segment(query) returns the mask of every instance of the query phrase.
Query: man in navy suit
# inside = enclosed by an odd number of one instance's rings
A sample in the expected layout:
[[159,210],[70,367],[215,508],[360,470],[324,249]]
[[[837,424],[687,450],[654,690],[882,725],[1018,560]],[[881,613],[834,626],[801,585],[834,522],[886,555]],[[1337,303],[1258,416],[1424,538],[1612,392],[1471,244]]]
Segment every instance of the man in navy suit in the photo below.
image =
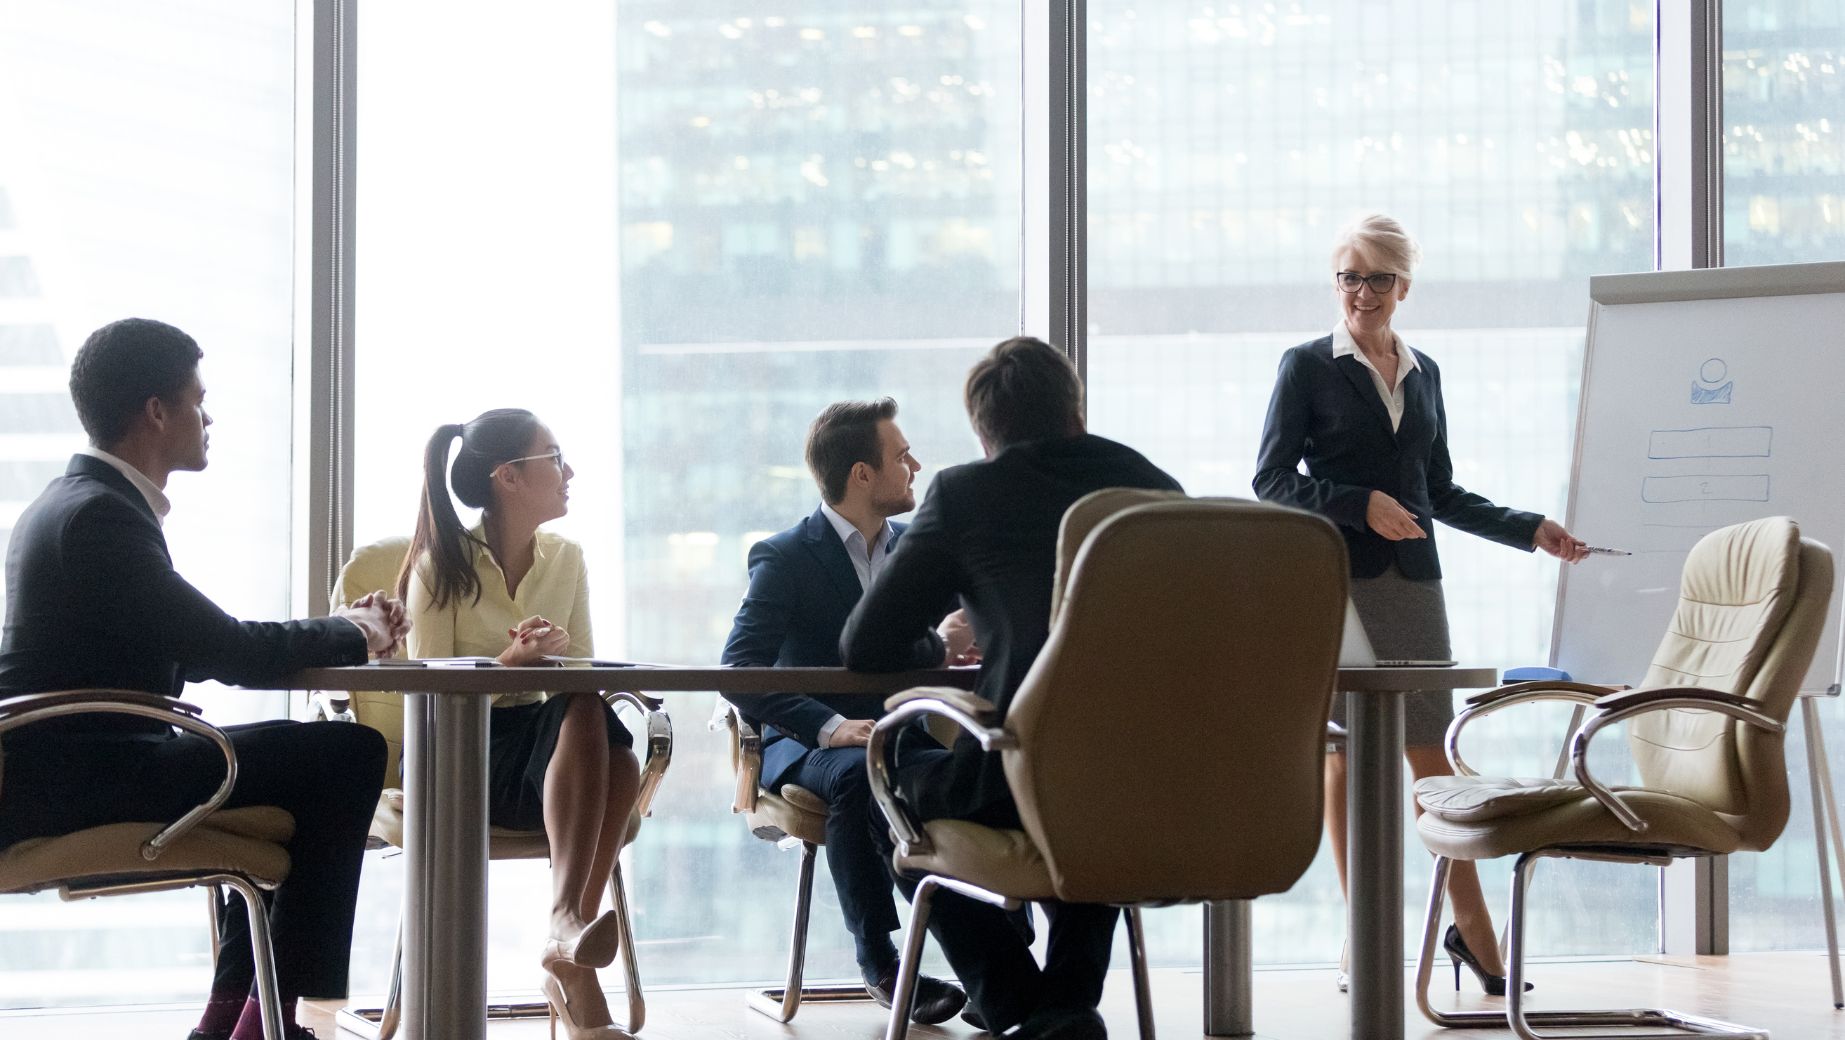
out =
[[[872,402],[842,401],[823,410],[810,426],[805,451],[807,464],[822,493],[823,503],[805,520],[754,545],[748,557],[750,580],[721,659],[726,666],[840,666],[839,637],[862,593],[900,541],[905,526],[889,519],[915,509],[913,481],[920,468],[895,420],[897,403],[887,397]],[[773,791],[791,783],[819,795],[828,803],[826,858],[869,994],[885,1007],[890,1005],[899,957],[889,935],[899,927],[888,871],[872,838],[865,751],[872,725],[883,712],[883,694],[808,695],[786,693],[731,697],[741,714],[762,732],[762,787]],[[962,1008],[966,996],[950,983],[924,978],[912,1017],[921,1024],[942,1022]],[[972,636],[966,626],[953,617],[944,624],[945,656],[966,653]]]

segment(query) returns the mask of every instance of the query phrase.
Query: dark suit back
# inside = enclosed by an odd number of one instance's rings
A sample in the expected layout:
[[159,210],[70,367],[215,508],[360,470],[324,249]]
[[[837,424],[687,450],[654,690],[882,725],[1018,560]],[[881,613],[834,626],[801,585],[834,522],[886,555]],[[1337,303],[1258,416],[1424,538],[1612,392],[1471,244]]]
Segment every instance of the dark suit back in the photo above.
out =
[[[330,618],[279,623],[240,622],[228,616],[174,570],[163,534],[150,506],[129,480],[104,461],[80,454],[22,514],[12,533],[7,556],[6,623],[0,639],[0,695],[88,687],[129,689],[176,697],[188,679],[258,686],[275,684],[302,667],[365,663],[365,638],[352,623]],[[71,722],[56,720],[28,728],[38,733],[61,725],[89,729],[166,729],[155,723],[124,718],[93,717]]]
[[[944,649],[932,626],[960,599],[967,609],[984,656],[976,691],[1004,713],[1047,638],[1058,531],[1064,513],[1078,498],[1110,486],[1179,490],[1178,483],[1132,448],[1086,433],[1079,437],[1017,444],[984,461],[951,468],[938,475],[901,545],[855,610],[841,642],[846,665],[861,670],[888,671],[939,664]],[[943,767],[932,775],[905,774],[906,797],[924,818],[1003,816],[1012,812],[1012,798],[997,755],[985,755],[971,738],[962,738]]]
[[[1356,356],[1334,357],[1331,335],[1289,350],[1282,358],[1263,433],[1254,488],[1259,498],[1317,512],[1335,521],[1346,541],[1354,578],[1377,577],[1394,562],[1405,576],[1416,580],[1442,577],[1433,533],[1435,521],[1529,552],[1541,515],[1503,508],[1454,484],[1439,369],[1427,355],[1417,352],[1418,367],[1404,378],[1404,412],[1395,432],[1368,370]],[[1370,529],[1365,517],[1371,491],[1384,491],[1415,516],[1428,537],[1391,542]]]
[[[844,543],[824,513],[818,509],[803,521],[755,544],[749,555],[750,583],[738,611],[720,661],[727,666],[834,667],[841,665],[840,635],[863,590]],[[809,695],[788,693],[734,697],[733,701],[743,716],[763,732],[763,785],[778,789],[784,775],[806,751],[817,746],[819,731],[835,714],[850,719],[873,719],[882,715],[882,694]],[[893,523],[888,550],[896,550],[907,525]]]

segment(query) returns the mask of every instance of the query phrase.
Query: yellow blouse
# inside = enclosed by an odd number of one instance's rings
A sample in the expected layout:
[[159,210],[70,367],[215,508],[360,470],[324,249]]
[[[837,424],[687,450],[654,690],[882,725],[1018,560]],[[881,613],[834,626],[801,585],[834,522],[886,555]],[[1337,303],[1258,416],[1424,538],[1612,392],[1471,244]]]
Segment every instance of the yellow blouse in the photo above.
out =
[[[469,596],[461,596],[440,609],[435,608],[429,580],[429,558],[424,555],[411,577],[406,606],[412,625],[406,641],[410,657],[499,656],[511,642],[506,632],[528,617],[538,614],[569,632],[568,657],[592,657],[592,635],[588,600],[587,573],[580,545],[566,538],[541,530],[535,534],[535,561],[519,585],[516,596],[508,596],[505,575],[490,553],[476,546],[474,565],[482,589],[478,604]],[[523,692],[495,695],[494,706],[505,707],[543,701],[545,692]],[[478,525],[472,532],[475,537],[484,537]]]

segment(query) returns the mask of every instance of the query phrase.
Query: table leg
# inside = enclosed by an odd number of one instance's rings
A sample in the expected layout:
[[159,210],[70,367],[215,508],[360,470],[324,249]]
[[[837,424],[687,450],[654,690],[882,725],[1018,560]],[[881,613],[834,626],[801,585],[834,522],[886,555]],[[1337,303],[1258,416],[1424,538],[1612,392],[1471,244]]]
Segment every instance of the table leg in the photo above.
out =
[[1251,900],[1206,902],[1204,912],[1204,1033],[1213,1036],[1245,1036],[1253,1034]]
[[486,1027],[485,926],[487,843],[486,779],[489,695],[409,693],[405,698],[405,856],[406,868],[404,969],[401,1024],[406,1040],[484,1040]]
[[1393,694],[1348,693],[1348,891],[1351,1036],[1356,1040],[1402,1040],[1404,1030],[1402,828],[1403,711],[1401,698]]

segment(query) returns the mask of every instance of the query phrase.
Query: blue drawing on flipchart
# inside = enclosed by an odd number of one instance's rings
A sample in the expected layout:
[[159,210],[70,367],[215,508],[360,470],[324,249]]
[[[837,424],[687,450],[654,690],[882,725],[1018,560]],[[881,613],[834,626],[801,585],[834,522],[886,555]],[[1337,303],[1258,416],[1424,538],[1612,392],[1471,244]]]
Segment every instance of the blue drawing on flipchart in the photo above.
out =
[[1734,390],[1734,380],[1728,379],[1727,364],[1720,358],[1713,357],[1706,360],[1700,367],[1696,378],[1691,385],[1689,402],[1693,405],[1731,404]]

